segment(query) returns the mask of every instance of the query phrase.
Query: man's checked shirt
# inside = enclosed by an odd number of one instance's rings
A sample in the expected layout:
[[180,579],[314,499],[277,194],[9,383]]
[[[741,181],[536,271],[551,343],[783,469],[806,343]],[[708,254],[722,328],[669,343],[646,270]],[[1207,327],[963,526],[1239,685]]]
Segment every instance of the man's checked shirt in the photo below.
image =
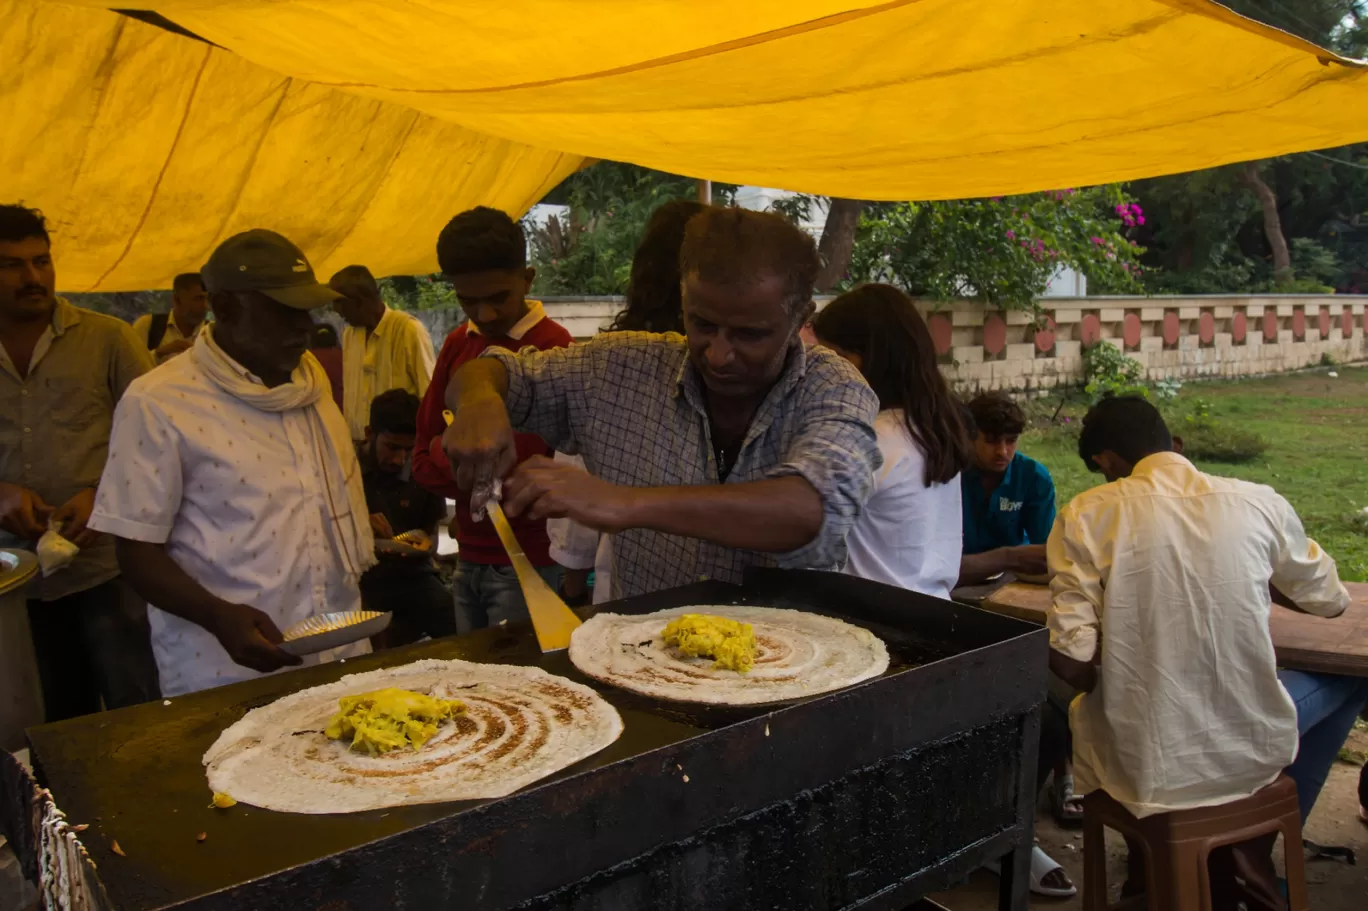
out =
[[[798,475],[808,480],[824,500],[824,520],[818,536],[800,549],[782,555],[751,552],[643,529],[632,529],[613,536],[611,577],[614,597],[628,597],[707,579],[738,583],[749,565],[838,570],[846,558],[845,538],[861,513],[881,460],[872,424],[879,408],[877,398],[851,365],[827,349],[796,347],[753,419],[726,484]],[[642,487],[718,484],[718,474],[701,380],[689,360],[683,336],[609,332],[579,346],[545,351],[525,349],[516,355],[492,348],[483,355],[500,359],[509,373],[507,408],[515,429],[540,435],[555,449],[580,453],[589,472],[614,484]]]

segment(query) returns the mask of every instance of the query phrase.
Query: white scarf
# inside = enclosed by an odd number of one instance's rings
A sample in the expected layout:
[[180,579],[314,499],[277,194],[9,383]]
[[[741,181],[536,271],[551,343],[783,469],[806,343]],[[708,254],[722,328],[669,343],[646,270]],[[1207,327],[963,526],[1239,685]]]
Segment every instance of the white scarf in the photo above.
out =
[[364,571],[375,563],[374,542],[360,469],[347,423],[336,407],[323,408],[318,405],[323,400],[331,401],[330,382],[322,366],[311,353],[306,352],[287,383],[271,388],[264,385],[218,347],[212,330],[199,333],[190,354],[198,367],[220,388],[237,399],[264,412],[275,413],[303,410],[313,443],[311,450],[327,499],[326,514],[336,530],[342,561],[352,582],[356,582]]

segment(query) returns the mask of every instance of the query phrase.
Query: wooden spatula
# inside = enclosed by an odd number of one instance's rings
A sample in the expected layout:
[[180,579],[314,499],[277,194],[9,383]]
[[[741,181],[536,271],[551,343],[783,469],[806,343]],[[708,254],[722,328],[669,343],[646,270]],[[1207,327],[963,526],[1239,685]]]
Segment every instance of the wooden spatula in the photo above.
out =
[[[486,506],[487,513],[510,559],[520,584],[541,650],[545,653],[568,648],[572,632],[582,622],[547,584],[526,556],[498,502],[492,500]],[[454,417],[449,410],[442,413],[449,426]]]

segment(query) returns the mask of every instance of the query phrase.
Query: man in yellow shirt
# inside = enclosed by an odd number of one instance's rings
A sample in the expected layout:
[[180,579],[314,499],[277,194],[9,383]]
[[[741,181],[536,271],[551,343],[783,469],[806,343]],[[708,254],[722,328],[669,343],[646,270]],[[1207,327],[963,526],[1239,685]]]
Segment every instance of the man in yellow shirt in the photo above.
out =
[[371,402],[379,394],[392,389],[402,389],[422,399],[430,382],[436,359],[432,342],[425,326],[412,316],[388,307],[382,298],[376,280],[365,266],[352,265],[334,274],[329,284],[342,297],[333,307],[348,325],[342,336],[343,362],[343,411],[354,439],[358,444],[365,440]]

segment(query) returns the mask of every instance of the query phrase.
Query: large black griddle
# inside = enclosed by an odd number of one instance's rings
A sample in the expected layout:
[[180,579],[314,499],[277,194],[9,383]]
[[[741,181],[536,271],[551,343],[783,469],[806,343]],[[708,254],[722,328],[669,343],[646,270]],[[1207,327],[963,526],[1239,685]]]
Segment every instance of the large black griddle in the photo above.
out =
[[[635,614],[691,604],[749,603],[827,613],[867,627],[887,641],[893,660],[888,673],[865,684],[776,708],[724,709],[657,702],[596,683],[575,671],[564,652],[542,657],[530,628],[493,629],[181,697],[30,729],[34,771],[72,821],[91,824],[83,836],[113,907],[125,911],[160,909],[537,909],[771,909],[900,908],[951,883],[990,858],[1005,856],[1002,908],[1025,909],[1039,715],[1046,688],[1046,633],[1030,624],[844,575],[756,569],[743,586],[703,583],[612,603],[605,609]],[[506,798],[321,816],[278,813],[245,806],[212,811],[200,757],[221,731],[253,707],[354,672],[407,663],[425,657],[536,665],[592,686],[619,709],[626,727],[622,738],[602,753]]]

